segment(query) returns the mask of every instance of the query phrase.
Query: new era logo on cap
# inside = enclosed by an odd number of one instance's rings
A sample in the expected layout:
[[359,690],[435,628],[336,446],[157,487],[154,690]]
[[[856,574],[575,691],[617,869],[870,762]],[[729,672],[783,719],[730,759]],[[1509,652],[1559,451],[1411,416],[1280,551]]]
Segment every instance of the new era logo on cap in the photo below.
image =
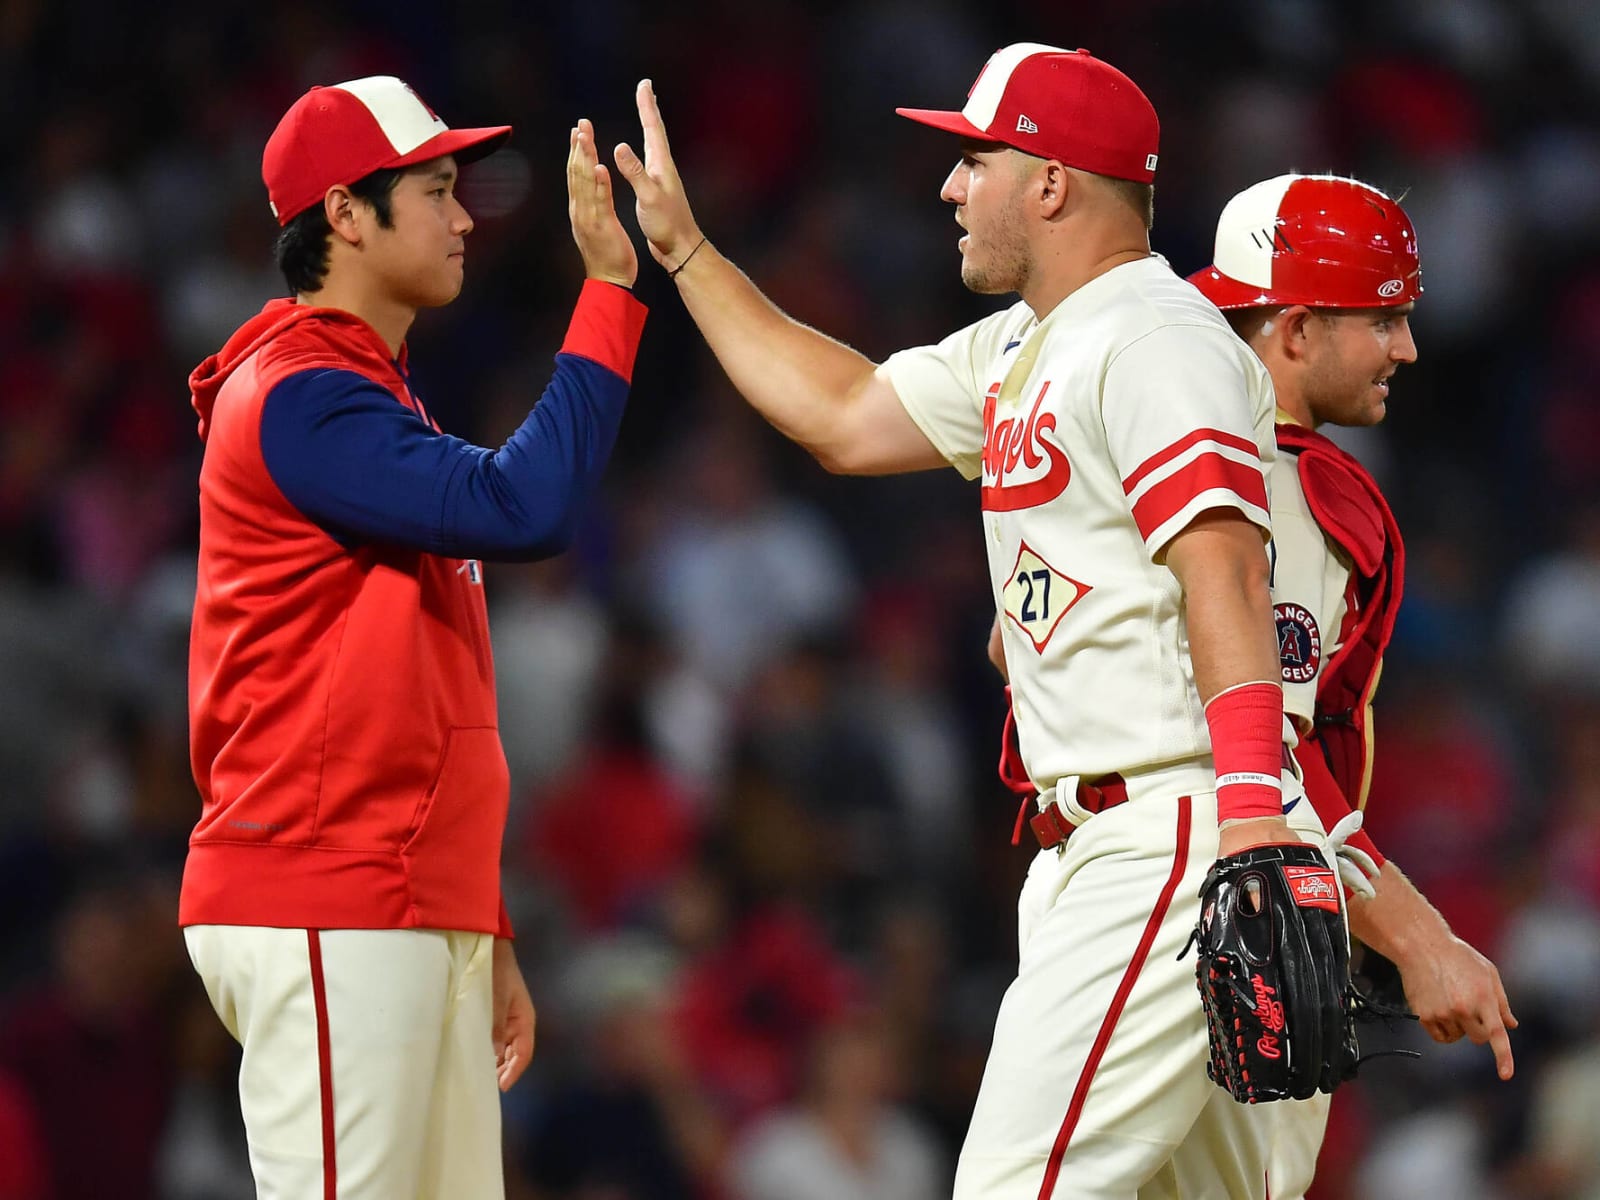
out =
[[1035,43],[1017,43],[995,52],[978,76],[961,111],[897,108],[898,113],[920,123],[984,141],[997,142],[1086,171],[1144,183],[1153,182],[1159,142],[1159,122],[1149,99],[1126,75],[1082,49],[1074,51]]
[[266,144],[262,168],[272,210],[282,225],[321,200],[331,186],[351,184],[376,170],[414,165],[451,153],[464,163],[493,152],[511,132],[509,126],[451,130],[407,83],[393,76],[373,76],[309,90],[286,112]]

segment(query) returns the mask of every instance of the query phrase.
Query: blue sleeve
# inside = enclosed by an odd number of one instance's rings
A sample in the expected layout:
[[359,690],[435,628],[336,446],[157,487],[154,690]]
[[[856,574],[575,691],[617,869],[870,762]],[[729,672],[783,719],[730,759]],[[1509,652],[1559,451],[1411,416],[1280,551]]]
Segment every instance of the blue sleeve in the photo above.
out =
[[380,385],[349,369],[311,369],[287,376],[271,389],[263,403],[260,432],[263,458],[273,481],[295,507],[345,544],[368,541],[396,544],[447,556],[502,560],[526,560],[554,556],[567,547],[613,447],[629,388],[625,379],[590,359],[558,353],[553,378],[525,421],[497,452],[438,432]]

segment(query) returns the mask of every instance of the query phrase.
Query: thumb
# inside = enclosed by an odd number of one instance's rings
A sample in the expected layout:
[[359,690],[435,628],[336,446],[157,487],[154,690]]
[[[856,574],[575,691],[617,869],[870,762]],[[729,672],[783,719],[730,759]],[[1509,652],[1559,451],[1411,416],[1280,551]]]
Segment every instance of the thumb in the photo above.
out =
[[627,143],[619,143],[614,150],[614,159],[620,171],[635,188],[645,175],[644,164]]

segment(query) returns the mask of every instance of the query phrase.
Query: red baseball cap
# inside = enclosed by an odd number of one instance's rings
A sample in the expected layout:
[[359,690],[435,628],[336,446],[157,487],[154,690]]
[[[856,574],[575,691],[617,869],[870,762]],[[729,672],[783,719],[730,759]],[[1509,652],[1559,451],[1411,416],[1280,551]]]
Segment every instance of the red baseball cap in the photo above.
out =
[[1341,308],[1390,307],[1413,302],[1423,293],[1417,239],[1412,223],[1400,206],[1383,192],[1360,181],[1340,176],[1285,174],[1255,184],[1234,196],[1222,210],[1216,232],[1213,265],[1189,276],[1189,280],[1222,310],[1277,305]]
[[1158,157],[1159,121],[1150,100],[1125,74],[1082,49],[1072,51],[1035,43],[1016,43],[994,52],[970,89],[966,105],[958,112],[897,107],[896,113],[923,124],[976,139],[995,142],[1092,173],[1143,183],[1153,183]]
[[407,84],[393,76],[373,76],[328,86],[313,87],[289,108],[267,141],[261,167],[272,209],[281,227],[322,199],[330,187],[350,184],[379,169],[409,166],[451,153],[463,164],[491,154],[511,133],[510,125],[450,130]]

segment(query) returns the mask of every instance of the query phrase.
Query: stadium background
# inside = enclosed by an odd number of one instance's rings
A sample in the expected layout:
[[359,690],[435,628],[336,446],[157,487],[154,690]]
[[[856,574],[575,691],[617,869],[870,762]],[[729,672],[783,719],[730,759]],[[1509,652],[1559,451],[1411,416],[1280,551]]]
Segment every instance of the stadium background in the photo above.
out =
[[[1422,1061],[1380,1060],[1338,1097],[1317,1198],[1600,1196],[1600,382],[1600,10],[1582,0],[1299,0],[791,3],[163,3],[13,0],[0,5],[0,928],[0,1198],[223,1200],[250,1195],[233,1090],[234,1052],[206,1007],[173,925],[176,882],[196,804],[184,750],[184,651],[193,582],[195,439],[183,378],[242,318],[278,292],[258,153],[276,117],[304,87],[383,71],[404,76],[454,125],[513,121],[513,148],[470,170],[461,189],[476,219],[463,298],[416,323],[411,357],[418,387],[448,430],[498,445],[541,388],[580,277],[561,192],[567,126],[589,115],[604,147],[635,134],[632,83],[652,75],[704,229],[786,307],[873,355],[938,337],[987,309],[959,287],[951,210],[936,197],[952,145],[893,117],[894,104],[952,105],[991,49],[1014,39],[1087,46],[1140,80],[1164,119],[1155,245],[1183,272],[1204,264],[1220,204],[1245,183],[1289,169],[1351,172],[1402,196],[1421,236],[1426,294],[1414,321],[1423,359],[1398,377],[1389,422],[1346,443],[1372,465],[1392,498],[1411,550],[1406,603],[1382,691],[1371,828],[1463,934],[1501,963],[1520,1019],[1515,1081],[1497,1084],[1487,1050],[1401,1035]],[[858,1153],[946,1178],[975,1087],[995,1006],[1014,966],[1013,898],[1028,852],[1008,845],[1014,809],[992,773],[1001,697],[982,651],[990,613],[971,488],[950,473],[873,482],[830,478],[772,434],[730,393],[660,272],[646,261],[637,291],[653,306],[628,419],[598,508],[563,561],[487,570],[515,795],[504,875],[542,1025],[535,1067],[505,1103],[512,1196],[567,1200],[836,1199],[814,1131],[855,1128]]]

